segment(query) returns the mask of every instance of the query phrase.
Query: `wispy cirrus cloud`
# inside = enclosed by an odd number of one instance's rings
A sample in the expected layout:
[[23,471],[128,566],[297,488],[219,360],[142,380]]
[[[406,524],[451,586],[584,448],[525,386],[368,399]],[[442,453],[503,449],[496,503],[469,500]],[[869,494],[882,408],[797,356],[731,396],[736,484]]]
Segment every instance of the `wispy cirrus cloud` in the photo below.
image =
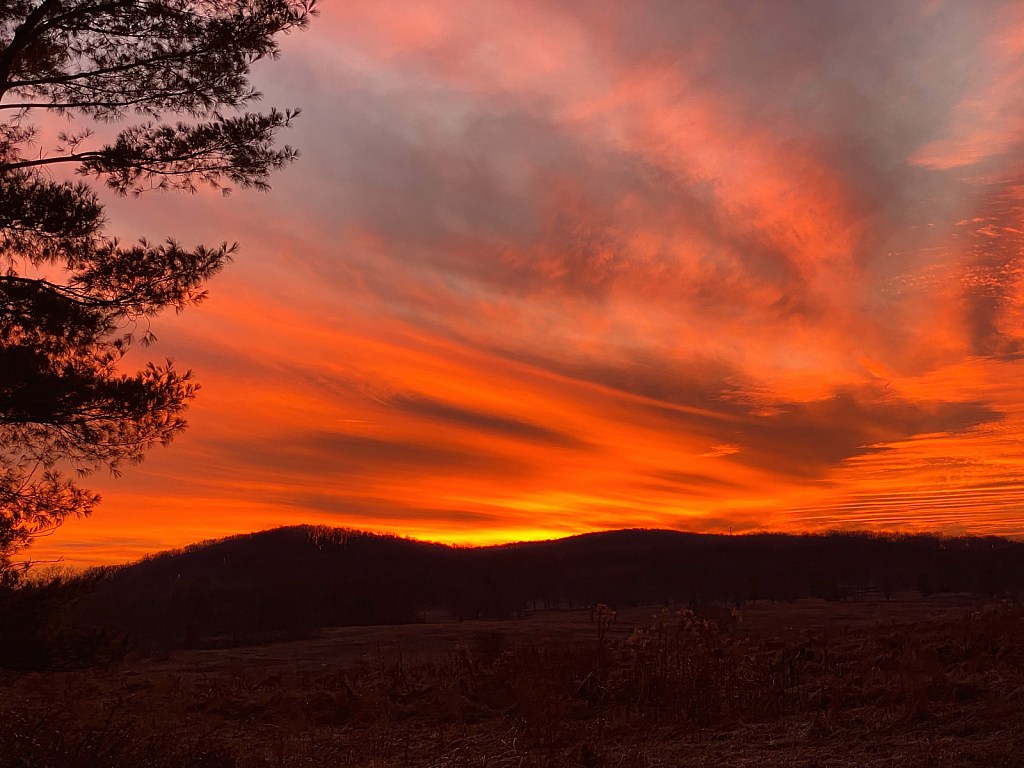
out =
[[283,60],[256,71],[270,103],[305,107],[291,141],[304,153],[267,196],[243,193],[223,201],[167,197],[112,202],[113,219],[127,236],[242,241],[245,254],[213,288],[207,306],[157,322],[158,352],[195,366],[204,386],[186,436],[116,482],[100,480],[106,505],[90,523],[70,525],[46,545],[108,561],[118,529],[169,545],[275,523],[321,521],[456,541],[500,541],[617,526],[668,525],[700,529],[863,527],[1023,532],[1015,473],[1021,457],[1022,244],[1024,20],[1016,3],[926,0],[865,6],[776,0],[604,3],[418,1],[330,5],[309,33],[288,40]]

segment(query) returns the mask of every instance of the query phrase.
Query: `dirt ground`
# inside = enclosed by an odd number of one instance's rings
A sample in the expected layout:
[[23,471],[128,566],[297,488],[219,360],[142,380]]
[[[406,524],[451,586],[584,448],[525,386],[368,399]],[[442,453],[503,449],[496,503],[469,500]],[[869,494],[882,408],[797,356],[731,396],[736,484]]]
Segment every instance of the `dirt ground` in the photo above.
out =
[[0,765],[75,766],[493,766],[1024,766],[1024,609],[968,596],[904,594],[839,602],[812,600],[692,612],[661,606],[592,613],[578,610],[544,611],[505,621],[454,622],[429,613],[421,625],[326,629],[316,639],[245,648],[183,651],[158,659],[134,659],[112,669],[6,675],[0,682]]

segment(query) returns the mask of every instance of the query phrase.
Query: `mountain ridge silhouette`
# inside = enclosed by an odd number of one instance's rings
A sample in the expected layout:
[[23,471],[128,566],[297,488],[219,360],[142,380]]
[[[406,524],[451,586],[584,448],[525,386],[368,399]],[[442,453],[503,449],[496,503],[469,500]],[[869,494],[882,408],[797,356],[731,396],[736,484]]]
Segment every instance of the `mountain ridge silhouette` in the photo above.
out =
[[870,591],[970,592],[1018,597],[1024,594],[1024,543],[997,537],[946,537],[934,535],[837,532],[822,534],[767,533],[728,535],[656,529],[628,529],[581,534],[560,539],[478,547],[461,547],[351,529],[295,525],[228,537],[156,554],[130,564],[108,568],[96,591],[78,607],[83,622],[126,632],[142,647],[201,647],[210,643],[241,644],[310,636],[323,627],[421,622],[426,610],[446,612],[452,619],[507,618],[538,609],[581,608],[602,603],[615,607],[657,604],[689,605],[807,598],[842,600]]

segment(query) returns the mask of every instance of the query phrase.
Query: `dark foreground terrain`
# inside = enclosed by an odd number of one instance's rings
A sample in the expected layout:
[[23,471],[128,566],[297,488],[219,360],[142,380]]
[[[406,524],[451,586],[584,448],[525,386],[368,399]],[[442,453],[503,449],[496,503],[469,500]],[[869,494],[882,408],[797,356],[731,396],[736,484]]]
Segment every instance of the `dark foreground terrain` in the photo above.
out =
[[0,679],[0,761],[5,766],[204,767],[237,766],[699,766],[1024,766],[1024,607],[961,595],[898,594],[843,601],[749,602],[739,609],[638,608],[525,612],[521,619],[325,629],[314,639],[245,648],[176,651],[162,658],[134,661],[104,670],[8,674]]

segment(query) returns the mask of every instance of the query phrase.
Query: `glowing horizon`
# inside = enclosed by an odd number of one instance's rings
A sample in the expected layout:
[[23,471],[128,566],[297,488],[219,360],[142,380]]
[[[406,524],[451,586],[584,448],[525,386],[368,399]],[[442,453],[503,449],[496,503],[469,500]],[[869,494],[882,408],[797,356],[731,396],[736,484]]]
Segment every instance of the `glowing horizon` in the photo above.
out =
[[852,529],[1024,535],[1024,214],[1024,9],[1012,1],[968,4],[930,0],[855,8],[768,0],[634,4],[397,0],[387,3],[328,4],[308,32],[286,39],[282,60],[258,65],[254,76],[268,106],[302,107],[304,114],[286,140],[303,151],[298,163],[273,180],[273,192],[109,199],[111,225],[124,239],[176,237],[186,244],[241,241],[240,259],[210,284],[210,301],[183,314],[155,319],[156,346],[131,352],[130,365],[171,356],[203,385],[184,436],[116,479],[96,475],[85,482],[105,496],[93,519],[71,522],[30,550],[31,557],[80,564],[117,562],[196,541],[281,525],[327,524],[465,545],[547,538],[612,528],[653,527],[722,532]]

